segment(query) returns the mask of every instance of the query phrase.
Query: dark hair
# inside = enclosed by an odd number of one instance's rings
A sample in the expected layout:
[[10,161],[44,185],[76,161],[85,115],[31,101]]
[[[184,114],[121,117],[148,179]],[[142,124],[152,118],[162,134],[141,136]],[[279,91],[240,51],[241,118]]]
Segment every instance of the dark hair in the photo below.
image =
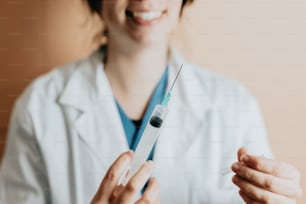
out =
[[[102,0],[86,0],[89,6],[91,11],[94,13],[102,14],[101,13]],[[183,9],[186,4],[190,4],[195,0],[183,0],[181,9],[181,13]]]

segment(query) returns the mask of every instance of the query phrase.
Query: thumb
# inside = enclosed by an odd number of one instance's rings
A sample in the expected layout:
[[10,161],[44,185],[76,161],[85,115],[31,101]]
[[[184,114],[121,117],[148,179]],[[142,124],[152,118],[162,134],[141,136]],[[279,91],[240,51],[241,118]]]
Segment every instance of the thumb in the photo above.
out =
[[243,155],[248,154],[248,152],[246,148],[242,147],[241,146],[238,150],[237,154],[238,160],[239,161],[241,162],[241,160],[240,160],[242,156]]

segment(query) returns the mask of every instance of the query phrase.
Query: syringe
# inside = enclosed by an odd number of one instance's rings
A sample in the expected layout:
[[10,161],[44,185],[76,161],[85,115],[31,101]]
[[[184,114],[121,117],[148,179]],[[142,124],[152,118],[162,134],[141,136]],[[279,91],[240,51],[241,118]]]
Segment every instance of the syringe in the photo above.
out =
[[147,159],[154,145],[160,134],[161,129],[163,123],[166,118],[168,111],[167,106],[171,96],[172,90],[182,69],[183,65],[182,64],[169,90],[163,99],[162,103],[155,106],[141,138],[139,142],[135,151],[133,159],[131,163],[125,170],[121,176],[119,180],[118,185],[126,185],[129,180],[138,170],[141,166]]

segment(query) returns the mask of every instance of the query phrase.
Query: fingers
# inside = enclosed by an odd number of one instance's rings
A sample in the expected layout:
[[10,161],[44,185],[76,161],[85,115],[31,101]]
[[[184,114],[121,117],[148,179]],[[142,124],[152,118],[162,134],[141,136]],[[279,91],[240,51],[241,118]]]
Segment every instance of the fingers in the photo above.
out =
[[[148,180],[152,174],[153,166],[151,161],[145,163],[141,167],[129,181],[126,186],[117,185],[119,179],[122,173],[126,168],[132,159],[133,153],[129,151],[119,156],[117,160],[113,163],[107,172],[99,188],[99,189],[91,203],[130,203],[135,200],[136,196],[140,191]],[[159,203],[159,186],[156,180],[152,179],[150,182],[146,191],[138,203]]]
[[291,199],[285,196],[284,196],[267,191],[250,183],[242,178],[236,175],[233,178],[233,183],[235,183],[240,189],[243,193],[244,197],[241,197],[248,203],[271,203],[290,204],[295,202],[294,199]]
[[258,171],[255,170],[247,166],[242,163],[237,162],[232,165],[232,169],[238,176],[251,183],[257,186],[267,190],[271,192],[279,194],[290,197],[297,197],[300,193],[298,189],[297,191],[297,186],[296,182],[291,180],[285,179],[281,179],[265,173]]
[[260,203],[254,200],[247,195],[248,194],[242,193],[244,192],[240,190],[239,193],[241,197],[245,202],[245,203],[250,204],[260,204]]
[[160,188],[158,183],[156,179],[155,178],[151,178],[148,186],[143,195],[135,204],[145,204],[152,203],[156,204],[159,203],[159,190]]
[[142,165],[142,166],[133,176],[126,185],[119,198],[118,199],[119,203],[124,203],[127,201],[133,200],[133,199],[137,194],[143,187],[150,177],[152,173],[153,167],[153,163],[154,162],[150,161]]
[[233,183],[239,187],[241,191],[240,194],[243,200],[247,203],[295,203],[296,198],[301,195],[302,191],[300,185],[300,175],[299,171],[289,164],[266,158],[258,156],[250,155],[245,148],[240,148],[237,153],[238,157],[238,161],[232,165],[232,169],[236,174],[233,178]]
[[129,151],[120,155],[117,160],[113,163],[107,172],[99,188],[99,191],[101,195],[107,195],[107,197],[110,195],[117,184],[119,178],[126,167],[130,162],[131,161],[133,156],[133,152]]
[[240,147],[238,150],[237,154],[238,160],[239,162],[240,160],[240,159],[242,156],[243,155],[247,154],[248,152],[244,147]]
[[249,154],[245,154],[241,156],[240,161],[244,163],[248,166],[259,171],[273,175],[277,177],[285,178],[290,179],[299,179],[299,172],[292,166],[288,164],[274,160],[262,157],[250,155]]

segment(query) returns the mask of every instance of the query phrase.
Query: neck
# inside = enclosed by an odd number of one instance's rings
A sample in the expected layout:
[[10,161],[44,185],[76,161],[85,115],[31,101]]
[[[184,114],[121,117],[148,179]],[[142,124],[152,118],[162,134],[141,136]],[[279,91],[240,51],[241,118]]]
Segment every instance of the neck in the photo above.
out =
[[141,118],[152,94],[164,71],[167,65],[168,59],[168,47],[165,42],[163,46],[159,45],[153,45],[149,47],[128,50],[109,41],[107,49],[107,55],[105,67],[105,71],[113,91],[114,95],[130,118]]
[[107,75],[112,83],[117,85],[123,90],[127,92],[133,92],[142,89],[150,90],[155,87],[160,78],[163,73],[168,61],[168,48],[167,44],[163,45],[152,45],[151,47],[139,48],[138,49],[128,50],[116,45],[114,46],[110,43],[107,49],[107,62],[105,66],[105,70]]

